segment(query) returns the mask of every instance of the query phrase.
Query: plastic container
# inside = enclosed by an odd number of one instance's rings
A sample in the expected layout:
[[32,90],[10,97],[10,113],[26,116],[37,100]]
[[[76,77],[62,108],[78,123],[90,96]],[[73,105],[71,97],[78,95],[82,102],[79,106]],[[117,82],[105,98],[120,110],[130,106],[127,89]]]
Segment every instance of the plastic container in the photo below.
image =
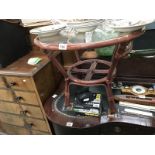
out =
[[[97,41],[102,41],[106,40],[111,39],[118,36],[118,33],[117,33],[111,29],[106,29],[100,30],[102,29],[96,29],[93,33],[92,37],[92,41],[94,42]],[[108,46],[110,47],[98,48],[94,50],[97,52],[98,56],[112,56],[113,54],[113,53],[115,46]]]

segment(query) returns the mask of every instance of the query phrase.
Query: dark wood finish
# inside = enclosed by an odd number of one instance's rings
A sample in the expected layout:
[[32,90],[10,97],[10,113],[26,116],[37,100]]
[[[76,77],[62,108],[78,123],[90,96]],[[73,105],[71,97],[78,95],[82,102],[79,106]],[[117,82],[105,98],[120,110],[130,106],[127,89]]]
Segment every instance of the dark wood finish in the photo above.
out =
[[[34,52],[31,52],[25,56],[19,59],[13,63],[6,67],[1,69],[0,71],[0,75],[19,76],[17,77],[22,76],[33,76],[46,65],[48,65],[46,64],[50,62],[49,61],[48,57],[41,52],[37,51],[32,51]],[[39,57],[43,60],[40,63],[34,66],[27,64],[28,59],[34,57]]]
[[[119,78],[123,77],[126,78],[137,78],[141,79],[142,78],[146,78],[150,79],[155,77],[155,71],[154,73],[155,63],[155,58],[146,58],[142,56],[135,56],[135,58],[133,53],[133,57],[131,54],[131,57],[124,59],[121,60],[118,65],[117,76]],[[146,55],[147,55],[147,50],[145,51]],[[128,70],[125,69],[128,68]]]
[[64,65],[65,70],[67,70],[71,65],[77,61],[76,57],[74,52],[70,52],[62,51],[62,53]]
[[116,75],[115,80],[116,81],[120,81],[124,82],[122,81],[126,82],[130,82],[142,84],[146,84],[144,83],[150,84],[155,83],[155,79],[153,78],[141,78],[131,77],[127,77],[121,76],[123,77],[117,77]]
[[115,100],[120,101],[124,101],[133,103],[137,104],[136,103],[138,104],[151,106],[155,106],[155,97],[149,97],[141,98],[137,96],[131,95],[115,95],[114,99],[115,97]]

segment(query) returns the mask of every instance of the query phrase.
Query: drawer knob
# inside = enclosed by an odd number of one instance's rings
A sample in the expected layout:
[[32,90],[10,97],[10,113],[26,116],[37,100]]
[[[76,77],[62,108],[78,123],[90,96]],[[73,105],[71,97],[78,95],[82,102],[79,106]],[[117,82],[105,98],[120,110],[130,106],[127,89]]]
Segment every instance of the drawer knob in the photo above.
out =
[[10,82],[9,86],[11,87],[17,85],[17,83],[15,82]]
[[19,96],[17,96],[16,99],[17,102],[23,100],[23,97]]
[[23,110],[25,111],[21,111],[21,115],[22,114],[26,116],[31,116],[30,112],[27,110]]
[[26,123],[25,126],[27,129],[31,129],[34,125],[33,123]]

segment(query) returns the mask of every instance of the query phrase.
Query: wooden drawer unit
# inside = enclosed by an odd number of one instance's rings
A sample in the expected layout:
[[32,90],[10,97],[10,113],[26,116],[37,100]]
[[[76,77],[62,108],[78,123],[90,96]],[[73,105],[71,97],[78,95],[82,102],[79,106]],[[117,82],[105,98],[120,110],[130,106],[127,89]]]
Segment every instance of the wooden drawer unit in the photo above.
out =
[[[55,91],[58,80],[55,81],[60,74],[58,74],[53,66],[47,56],[40,51],[33,51],[13,63],[5,68],[0,69],[0,131],[9,134],[51,134],[51,130],[46,116],[43,108],[43,104],[54,91]],[[41,62],[36,65],[32,66],[27,64],[28,59],[33,57],[39,57],[42,59]],[[59,53],[53,56],[59,57]]]

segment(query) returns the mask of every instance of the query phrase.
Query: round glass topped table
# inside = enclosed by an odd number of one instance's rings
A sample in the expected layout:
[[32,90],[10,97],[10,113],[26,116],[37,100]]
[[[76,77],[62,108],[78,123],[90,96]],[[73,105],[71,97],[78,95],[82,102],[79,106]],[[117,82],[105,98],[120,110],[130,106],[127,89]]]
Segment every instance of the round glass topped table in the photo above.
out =
[[[46,50],[50,53],[51,52],[58,51],[64,51],[69,52],[74,51],[76,55],[77,61],[75,64],[71,65],[67,71],[67,73],[61,64],[57,61],[57,59],[50,54],[49,57],[55,67],[61,72],[65,79],[65,89],[64,94],[65,98],[64,101],[64,105],[67,109],[68,108],[72,107],[72,103],[70,101],[70,84],[73,84],[83,86],[93,86],[102,85],[105,87],[107,95],[109,107],[109,114],[114,114],[115,112],[115,103],[114,98],[112,93],[111,84],[117,68],[117,65],[121,58],[125,57],[131,50],[131,45],[130,43],[136,38],[142,35],[145,32],[142,30],[132,32],[128,33],[121,33],[114,37],[113,36],[103,40],[99,39],[96,41],[89,40],[91,41],[86,40],[86,36],[84,33],[83,36],[80,34],[78,34],[68,42],[65,38],[60,35],[54,36],[56,37],[51,38],[51,41],[46,42],[40,41],[38,36],[34,40],[35,45],[36,45],[42,49]],[[95,49],[100,48],[111,46],[115,45],[112,58],[110,62],[106,60],[92,59],[84,60],[80,60],[78,53],[79,52],[83,50]],[[100,75],[99,78],[95,78],[94,79],[95,75]],[[86,64],[87,68],[83,68],[82,66],[85,66]],[[97,66],[105,66],[103,67],[102,68],[102,69]]]

